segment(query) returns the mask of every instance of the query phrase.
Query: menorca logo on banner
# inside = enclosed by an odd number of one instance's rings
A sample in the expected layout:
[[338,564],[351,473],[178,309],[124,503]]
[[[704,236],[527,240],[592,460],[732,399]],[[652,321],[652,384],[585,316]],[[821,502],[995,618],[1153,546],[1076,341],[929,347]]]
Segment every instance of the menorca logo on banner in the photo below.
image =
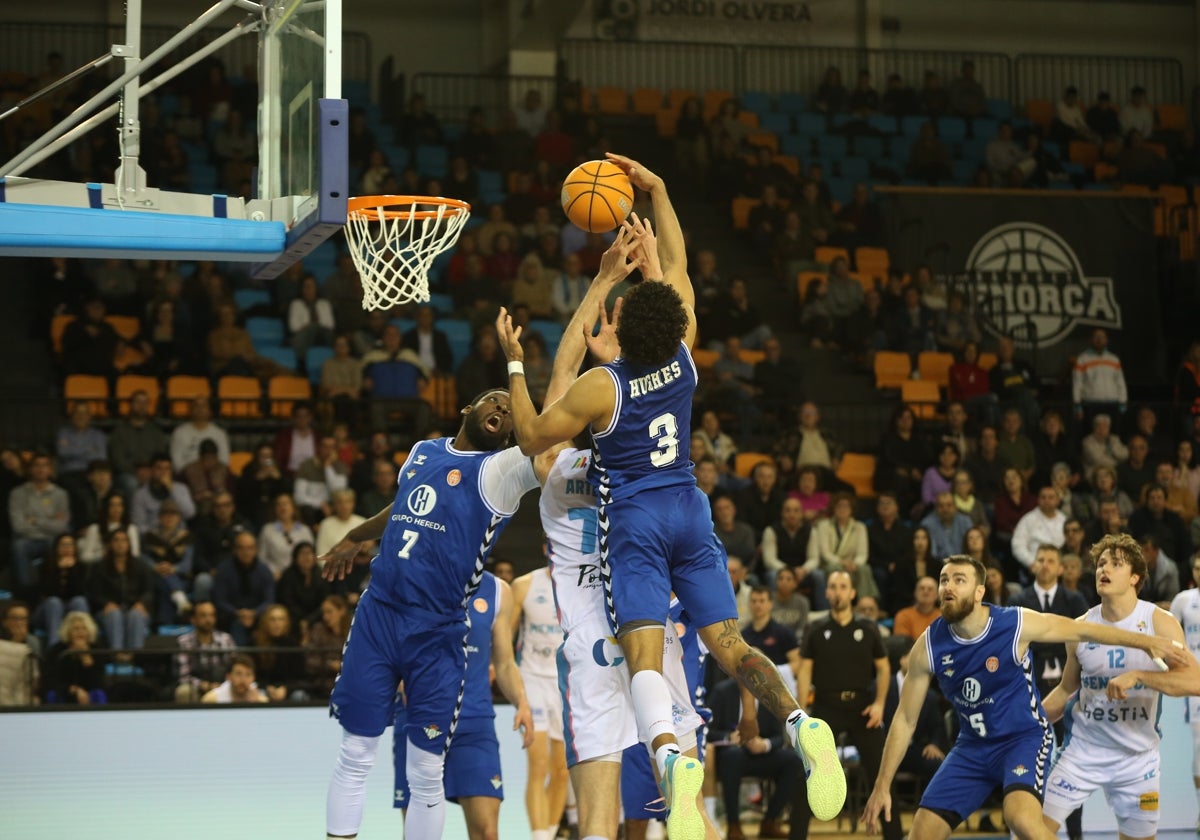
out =
[[1080,326],[1095,326],[1119,329],[1122,325],[1121,309],[1114,295],[1112,277],[1087,277],[1075,252],[1059,234],[1044,226],[1028,222],[1013,222],[994,227],[979,238],[966,260],[966,268],[981,325],[994,335],[1012,337],[1018,346],[1047,346],[1059,343]]

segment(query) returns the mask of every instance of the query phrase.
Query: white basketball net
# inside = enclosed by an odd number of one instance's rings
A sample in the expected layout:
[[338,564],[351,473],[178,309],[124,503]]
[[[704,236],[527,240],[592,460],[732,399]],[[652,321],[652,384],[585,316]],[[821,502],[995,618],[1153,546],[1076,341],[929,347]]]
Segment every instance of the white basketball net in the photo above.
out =
[[[455,206],[417,200],[410,205],[370,207],[350,211],[344,232],[350,253],[361,278],[364,310],[389,309],[394,306],[412,302],[424,303],[430,300],[428,274],[433,261],[438,255],[454,245],[470,213]],[[430,214],[427,218],[418,218],[419,213]]]

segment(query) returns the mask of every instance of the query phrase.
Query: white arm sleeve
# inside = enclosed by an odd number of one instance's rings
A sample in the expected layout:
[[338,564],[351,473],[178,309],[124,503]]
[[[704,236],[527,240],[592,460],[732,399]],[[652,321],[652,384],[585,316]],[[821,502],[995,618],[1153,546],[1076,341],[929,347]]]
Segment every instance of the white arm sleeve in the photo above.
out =
[[519,447],[511,447],[488,457],[480,472],[480,490],[486,504],[494,511],[505,516],[510,516],[516,512],[521,497],[527,492],[539,486],[531,458],[521,453]]

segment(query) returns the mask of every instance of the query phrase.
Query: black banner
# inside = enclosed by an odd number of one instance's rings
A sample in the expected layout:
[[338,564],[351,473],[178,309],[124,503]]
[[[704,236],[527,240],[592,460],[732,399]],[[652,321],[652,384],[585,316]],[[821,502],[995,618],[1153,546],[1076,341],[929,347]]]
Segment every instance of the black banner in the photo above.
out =
[[965,292],[989,344],[1002,334],[1012,337],[1022,355],[1034,362],[1040,376],[1060,379],[1068,373],[1068,360],[1087,346],[1091,329],[1099,325],[1110,331],[1110,348],[1120,356],[1129,387],[1159,385],[1167,382],[1153,222],[1154,202],[1145,198],[1066,192],[1030,193],[974,192],[958,190],[907,190],[900,188],[881,190],[892,264],[909,271],[925,262],[948,288]]

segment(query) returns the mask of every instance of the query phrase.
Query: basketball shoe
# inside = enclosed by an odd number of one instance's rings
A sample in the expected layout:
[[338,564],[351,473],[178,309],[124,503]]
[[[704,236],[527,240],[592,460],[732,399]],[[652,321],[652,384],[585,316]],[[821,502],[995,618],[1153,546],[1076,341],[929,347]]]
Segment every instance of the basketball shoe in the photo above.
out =
[[667,833],[671,840],[704,840],[706,833],[704,818],[696,804],[696,799],[704,781],[704,768],[697,759],[677,753],[672,753],[666,758],[662,784],[663,793],[668,809],[666,824]]
[[788,719],[788,727],[794,748],[803,760],[806,771],[808,800],[811,811],[818,820],[828,821],[834,819],[842,812],[846,797],[846,778],[838,756],[835,739],[831,728],[822,720],[807,716],[798,711]]

